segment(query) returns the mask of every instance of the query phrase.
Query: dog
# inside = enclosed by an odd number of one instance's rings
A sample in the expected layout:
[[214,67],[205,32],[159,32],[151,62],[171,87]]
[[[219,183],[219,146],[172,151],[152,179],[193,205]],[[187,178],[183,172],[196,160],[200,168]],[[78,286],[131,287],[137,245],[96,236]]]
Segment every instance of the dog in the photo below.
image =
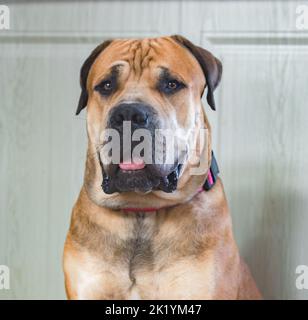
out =
[[[241,258],[233,235],[231,219],[221,179],[218,175],[218,168],[211,146],[211,128],[200,99],[205,91],[208,105],[215,111],[214,91],[220,82],[222,71],[221,62],[208,51],[179,35],[154,38],[107,40],[94,49],[81,68],[80,77],[81,93],[76,115],[87,107],[87,123],[88,145],[84,181],[77,201],[73,209],[69,231],[65,242],[63,262],[67,299],[253,299],[261,299],[261,295],[247,266]],[[131,138],[137,129],[145,129],[152,138],[157,129],[165,129],[175,133],[179,129],[183,133],[178,140],[185,146],[177,153],[173,147],[167,147],[164,139],[157,147],[149,148],[137,157],[131,159],[131,150],[126,150],[127,141],[131,141],[133,147],[138,146]],[[110,141],[110,136],[106,141],[106,129],[119,134],[118,146],[121,153],[118,163],[108,162],[106,158],[110,151],[102,151]],[[152,151],[160,153],[163,159],[175,154],[174,162],[156,163],[151,155],[148,162],[143,159]],[[124,125],[128,121],[130,131],[124,133]],[[202,165],[204,170],[193,171]],[[192,130],[189,141],[186,136]]]

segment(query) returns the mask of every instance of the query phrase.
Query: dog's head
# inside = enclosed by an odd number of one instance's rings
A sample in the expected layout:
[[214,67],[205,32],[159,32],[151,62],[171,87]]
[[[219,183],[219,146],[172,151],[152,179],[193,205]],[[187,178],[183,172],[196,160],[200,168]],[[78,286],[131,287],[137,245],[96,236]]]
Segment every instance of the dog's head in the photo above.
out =
[[[81,94],[76,114],[87,106],[87,124],[89,143],[85,184],[91,193],[101,193],[100,197],[131,193],[172,193],[189,181],[187,170],[200,162],[201,154],[210,155],[210,129],[202,107],[201,98],[206,86],[208,103],[215,111],[215,103],[213,93],[221,78],[222,69],[220,61],[206,50],[195,45],[181,36],[176,35],[168,37],[124,40],[120,39],[105,41],[94,50],[83,64],[81,71]],[[201,144],[200,133],[202,129],[206,129],[205,143]]]

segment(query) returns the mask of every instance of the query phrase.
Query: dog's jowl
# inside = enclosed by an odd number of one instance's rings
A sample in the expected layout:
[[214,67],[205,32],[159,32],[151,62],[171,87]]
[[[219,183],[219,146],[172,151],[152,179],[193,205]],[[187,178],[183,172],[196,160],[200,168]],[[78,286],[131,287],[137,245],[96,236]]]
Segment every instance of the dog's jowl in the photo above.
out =
[[[214,92],[220,81],[222,70],[221,62],[208,51],[193,44],[180,35],[166,37],[139,39],[118,39],[106,41],[94,49],[81,68],[81,94],[76,114],[86,111],[88,143],[84,180],[78,199],[73,209],[71,222],[64,249],[64,265],[66,292],[69,299],[259,299],[260,294],[246,265],[241,259],[233,236],[231,220],[221,180],[218,176],[218,168],[211,145],[211,129],[204,110],[210,107],[215,110]],[[204,109],[201,99],[204,92],[207,103]]]

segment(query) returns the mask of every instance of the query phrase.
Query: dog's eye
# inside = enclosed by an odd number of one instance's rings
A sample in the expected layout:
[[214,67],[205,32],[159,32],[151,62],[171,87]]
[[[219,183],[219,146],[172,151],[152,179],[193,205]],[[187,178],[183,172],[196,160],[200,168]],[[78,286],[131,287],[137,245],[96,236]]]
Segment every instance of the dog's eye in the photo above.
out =
[[102,82],[100,86],[101,90],[106,92],[107,93],[108,93],[113,89],[112,82],[109,80]]
[[171,80],[167,80],[162,87],[162,91],[167,94],[171,94],[176,92],[185,86],[183,84],[177,80],[173,79]]
[[95,87],[95,90],[99,91],[102,95],[108,95],[112,92],[114,88],[113,84],[111,80],[108,80],[104,81],[99,84]]
[[107,91],[111,90],[112,88],[112,86],[111,81],[105,81],[103,84],[103,89]]
[[180,83],[176,80],[171,80],[173,81],[168,81],[167,88],[170,90],[174,90],[178,88],[179,84]]

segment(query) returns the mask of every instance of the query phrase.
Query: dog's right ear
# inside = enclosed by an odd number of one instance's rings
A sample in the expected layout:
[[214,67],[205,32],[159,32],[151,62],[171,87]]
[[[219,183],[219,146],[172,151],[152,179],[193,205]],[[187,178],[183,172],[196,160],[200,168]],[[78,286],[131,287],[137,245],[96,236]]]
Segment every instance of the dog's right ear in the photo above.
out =
[[106,40],[101,44],[96,47],[91,53],[90,55],[85,61],[82,66],[80,73],[80,78],[81,94],[79,100],[78,106],[76,111],[76,115],[78,115],[87,105],[88,100],[87,81],[88,75],[92,65],[100,53],[108,46],[109,46],[112,41],[113,40]]

